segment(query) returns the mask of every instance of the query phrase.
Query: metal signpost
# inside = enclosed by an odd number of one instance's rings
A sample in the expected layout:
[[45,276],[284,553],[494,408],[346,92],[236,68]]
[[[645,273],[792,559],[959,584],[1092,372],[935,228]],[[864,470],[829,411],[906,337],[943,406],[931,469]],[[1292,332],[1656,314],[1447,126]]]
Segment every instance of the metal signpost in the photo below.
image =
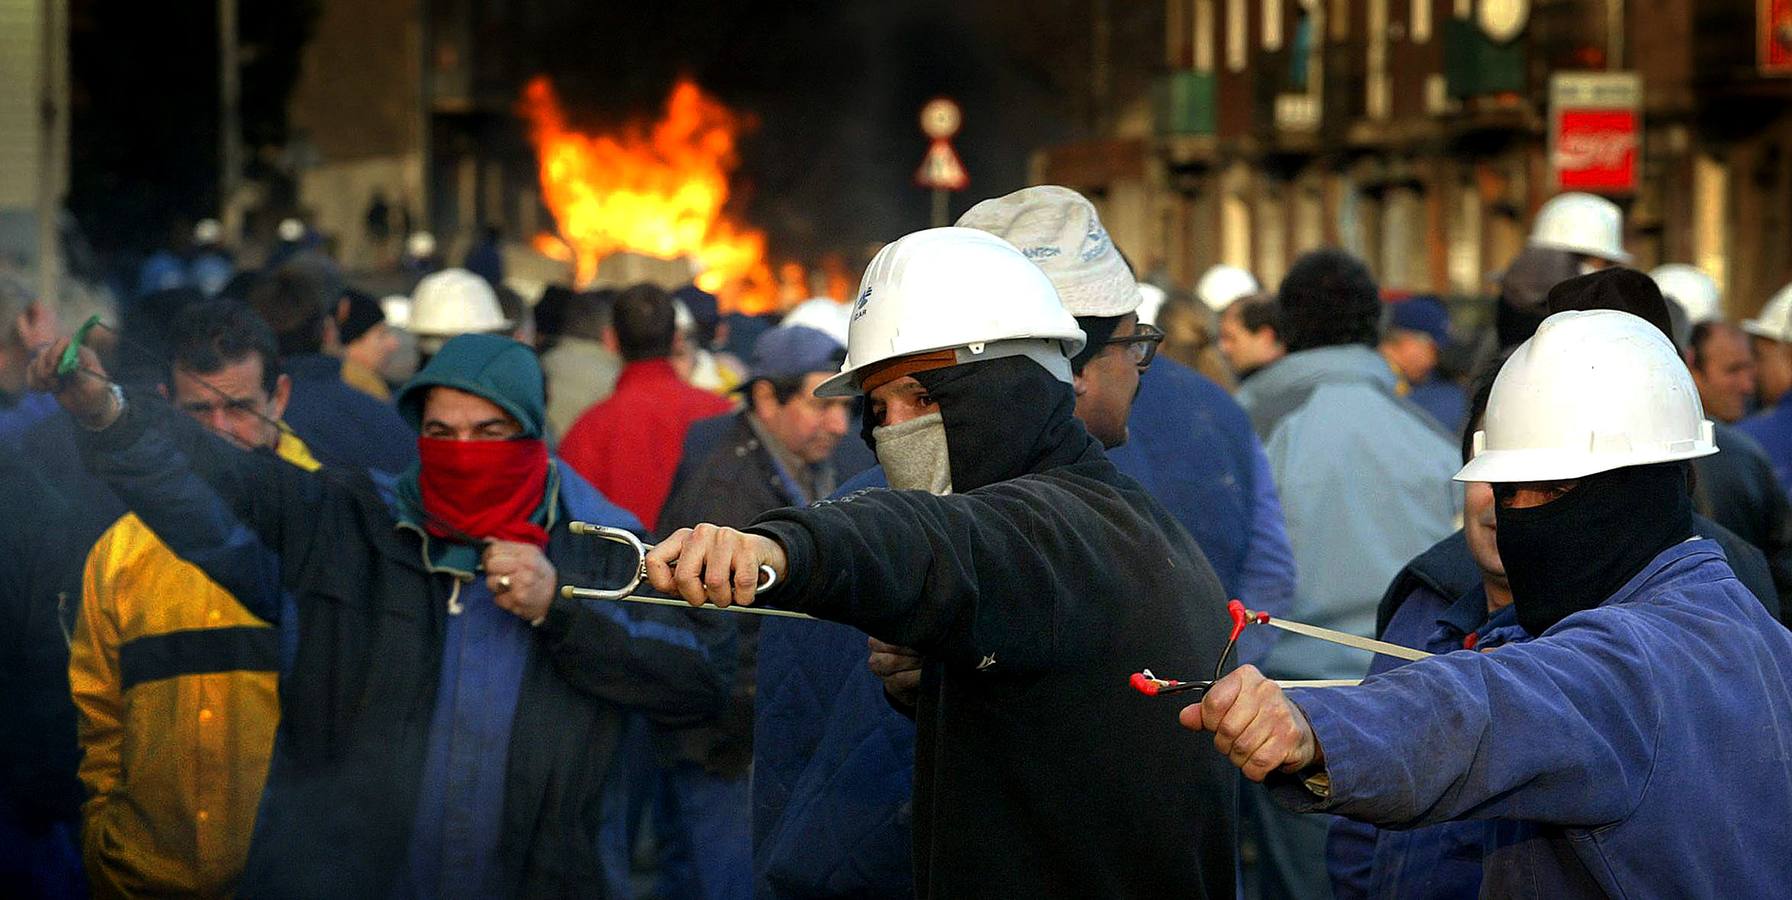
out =
[[932,140],[929,149],[915,177],[918,186],[931,189],[933,202],[932,224],[935,228],[950,225],[949,192],[963,190],[968,184],[968,176],[949,139],[957,133],[962,123],[961,110],[954,101],[941,97],[928,102],[921,110],[920,121],[922,130]]

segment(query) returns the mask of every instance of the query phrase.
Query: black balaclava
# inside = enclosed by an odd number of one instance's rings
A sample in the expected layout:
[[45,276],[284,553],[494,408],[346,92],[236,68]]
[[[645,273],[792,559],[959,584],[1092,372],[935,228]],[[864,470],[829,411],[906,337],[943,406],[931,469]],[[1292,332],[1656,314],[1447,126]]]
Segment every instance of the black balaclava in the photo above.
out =
[[[1008,479],[1078,461],[1101,447],[1074,417],[1073,389],[1030,358],[1013,356],[914,373],[914,377],[940,406],[946,433],[952,491],[960,493]],[[861,427],[861,437],[875,453],[874,418],[867,414]]]
[[1517,619],[1530,635],[1540,635],[1570,614],[1598,606],[1641,571],[1664,550],[1693,536],[1692,509],[1686,485],[1686,463],[1674,462],[1622,468],[1581,478],[1575,489],[1545,505],[1513,510],[1496,503],[1497,545],[1511,586]]

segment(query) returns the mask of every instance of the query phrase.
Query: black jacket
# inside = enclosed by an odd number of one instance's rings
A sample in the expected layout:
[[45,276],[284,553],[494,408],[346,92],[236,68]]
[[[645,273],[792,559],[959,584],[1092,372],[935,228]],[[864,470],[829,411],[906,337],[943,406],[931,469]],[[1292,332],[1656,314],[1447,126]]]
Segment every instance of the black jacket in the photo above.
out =
[[76,741],[76,715],[68,682],[68,634],[78,613],[81,596],[81,561],[91,540],[70,546],[83,539],[69,503],[30,462],[9,456],[0,459],[0,492],[6,514],[0,517],[0,544],[8,555],[0,575],[0,697],[4,697],[8,712],[0,716],[0,821],[38,836],[55,823],[78,823],[83,790],[75,775],[81,753]]
[[[914,847],[917,893],[924,897],[1231,897],[1234,892],[1236,773],[1207,740],[1177,725],[1178,701],[1140,696],[1128,686],[1128,675],[1148,666],[1167,678],[1209,678],[1230,627],[1222,590],[1200,550],[1172,516],[1111,464],[1070,413],[1070,391],[1025,358],[954,367],[1030,377],[1029,365],[1049,382],[981,384],[982,407],[955,405],[955,386],[922,379],[945,412],[955,485],[971,488],[946,497],[911,491],[872,490],[763,516],[752,529],[775,538],[787,549],[789,580],[764,601],[854,626],[880,639],[920,650],[925,657],[917,720]],[[1050,421],[1014,424],[996,404],[1050,410]]]
[[[245,579],[275,579],[295,600],[300,637],[293,671],[281,681],[282,717],[262,808],[238,893],[251,897],[386,897],[405,861],[437,686],[451,577],[425,571],[419,537],[396,521],[365,475],[301,472],[264,452],[239,452],[150,398],[133,398],[123,418],[105,431],[82,436],[88,462],[169,545],[241,597],[278,597],[279,589],[239,587]],[[629,640],[630,623],[644,619],[681,628],[688,619],[678,611],[628,607],[627,614],[556,598],[525,669],[508,752],[506,790],[496,883],[481,887],[485,896],[588,897],[603,892],[596,851],[602,792],[627,705],[663,722],[682,723],[713,715],[725,696],[726,680],[694,647],[681,654],[664,643]],[[547,553],[561,582],[614,584],[634,567],[633,555],[615,545],[569,535],[564,514],[553,523]],[[245,563],[256,558],[278,560],[275,571]],[[254,610],[269,619],[280,610]]]
[[[692,427],[719,432],[712,441],[701,447],[688,438],[684,446],[685,453],[659,520],[659,530],[663,535],[702,522],[740,528],[768,510],[804,503],[785,484],[769,452],[746,419],[750,412],[744,410],[696,423]],[[854,473],[839,473],[843,479]]]

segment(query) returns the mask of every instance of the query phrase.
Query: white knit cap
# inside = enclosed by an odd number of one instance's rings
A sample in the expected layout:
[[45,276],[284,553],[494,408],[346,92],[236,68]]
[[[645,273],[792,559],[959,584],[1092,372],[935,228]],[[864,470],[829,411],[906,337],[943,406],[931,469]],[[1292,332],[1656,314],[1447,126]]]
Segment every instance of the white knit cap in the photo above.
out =
[[974,205],[955,224],[992,233],[1012,243],[1047,274],[1066,310],[1076,317],[1113,317],[1135,312],[1141,301],[1138,283],[1104,228],[1093,205],[1079,193],[1060,186],[1048,185],[1031,187]]

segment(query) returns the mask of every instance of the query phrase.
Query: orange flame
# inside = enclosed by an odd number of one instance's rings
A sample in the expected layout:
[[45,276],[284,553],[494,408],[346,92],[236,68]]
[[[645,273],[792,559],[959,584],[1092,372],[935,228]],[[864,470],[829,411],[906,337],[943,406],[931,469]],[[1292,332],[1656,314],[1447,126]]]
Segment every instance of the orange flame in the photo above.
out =
[[779,309],[779,285],[766,258],[765,234],[732,220],[724,210],[729,197],[729,176],[738,164],[735,142],[746,123],[739,116],[689,81],[679,81],[668,98],[663,116],[649,127],[636,122],[610,134],[588,134],[571,129],[549,78],[538,76],[526,85],[520,107],[538,157],[539,178],[545,202],[556,220],[559,236],[539,235],[534,244],[552,257],[555,242],[570,252],[578,285],[591,282],[605,256],[626,251],[664,259],[690,258],[700,270],[696,285],[718,295],[722,309],[752,313]]
[[565,263],[576,263],[576,258],[572,249],[566,242],[551,234],[545,233],[539,233],[531,241],[532,247],[539,253],[551,259]]
[[841,255],[829,253],[823,257],[821,263],[822,276],[824,284],[823,295],[843,303],[852,298],[856,291]]

